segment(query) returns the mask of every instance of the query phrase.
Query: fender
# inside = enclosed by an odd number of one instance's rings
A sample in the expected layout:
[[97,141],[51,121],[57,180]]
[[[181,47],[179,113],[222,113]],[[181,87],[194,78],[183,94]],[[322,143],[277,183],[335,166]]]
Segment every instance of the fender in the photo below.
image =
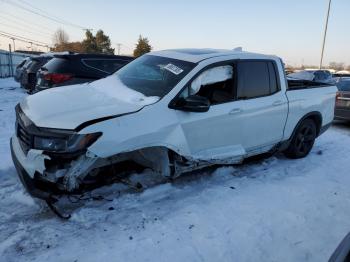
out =
[[317,132],[317,137],[325,131],[329,126],[328,126],[324,129],[323,130],[322,121],[322,115],[320,112],[316,111],[311,111],[313,112],[310,112],[305,115],[299,120],[292,133],[288,140],[282,141],[277,147],[279,152],[283,151],[288,148],[289,145],[294,136],[296,131],[304,120],[309,118],[314,120],[316,124]]

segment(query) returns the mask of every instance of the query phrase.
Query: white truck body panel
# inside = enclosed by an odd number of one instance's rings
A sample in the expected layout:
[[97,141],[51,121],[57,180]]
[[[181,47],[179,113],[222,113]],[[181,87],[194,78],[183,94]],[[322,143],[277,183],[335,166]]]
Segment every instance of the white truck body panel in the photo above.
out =
[[322,125],[324,126],[331,123],[334,118],[335,96],[337,89],[335,86],[331,86],[327,87],[314,88],[306,89],[289,91],[286,93],[288,98],[289,103],[289,107],[288,120],[285,129],[284,135],[284,139],[289,139],[295,127],[302,117],[306,115],[306,112],[317,112],[321,113],[322,117]]

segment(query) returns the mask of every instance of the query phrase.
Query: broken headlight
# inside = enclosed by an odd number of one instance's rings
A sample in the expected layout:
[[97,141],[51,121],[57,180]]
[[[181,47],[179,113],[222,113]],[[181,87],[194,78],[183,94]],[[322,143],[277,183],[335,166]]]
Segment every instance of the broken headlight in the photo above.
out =
[[34,148],[39,149],[53,151],[63,151],[66,149],[67,145],[67,140],[59,138],[53,138],[41,137],[38,136],[34,137]]
[[87,134],[75,134],[70,136],[66,138],[46,137],[34,136],[34,148],[37,149],[50,151],[57,152],[74,152],[86,149],[88,147],[98,139],[102,135],[101,131],[97,133]]

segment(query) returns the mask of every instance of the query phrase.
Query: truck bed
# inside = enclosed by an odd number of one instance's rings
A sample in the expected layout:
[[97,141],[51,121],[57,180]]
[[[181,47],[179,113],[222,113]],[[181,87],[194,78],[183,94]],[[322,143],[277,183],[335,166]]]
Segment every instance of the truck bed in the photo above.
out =
[[297,124],[306,114],[306,112],[312,113],[313,112],[318,112],[320,115],[320,128],[329,125],[333,120],[334,115],[335,97],[337,89],[335,85],[330,84],[326,83],[322,83],[305,80],[292,80],[287,78],[288,86],[286,94],[288,99],[288,104],[289,108],[288,119],[285,128],[285,134],[284,132],[285,139],[289,139],[294,129]]
[[324,83],[307,80],[297,79],[287,78],[288,86],[288,90],[296,90],[314,88],[331,86],[335,84],[328,83]]

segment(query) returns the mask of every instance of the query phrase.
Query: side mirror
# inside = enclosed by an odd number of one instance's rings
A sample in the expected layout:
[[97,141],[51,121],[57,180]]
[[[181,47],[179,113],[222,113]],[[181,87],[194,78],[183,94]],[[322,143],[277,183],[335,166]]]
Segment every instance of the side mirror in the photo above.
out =
[[201,96],[195,95],[191,95],[185,98],[181,98],[176,104],[176,108],[180,110],[191,112],[206,112],[209,110],[210,106],[210,101],[206,98]]

